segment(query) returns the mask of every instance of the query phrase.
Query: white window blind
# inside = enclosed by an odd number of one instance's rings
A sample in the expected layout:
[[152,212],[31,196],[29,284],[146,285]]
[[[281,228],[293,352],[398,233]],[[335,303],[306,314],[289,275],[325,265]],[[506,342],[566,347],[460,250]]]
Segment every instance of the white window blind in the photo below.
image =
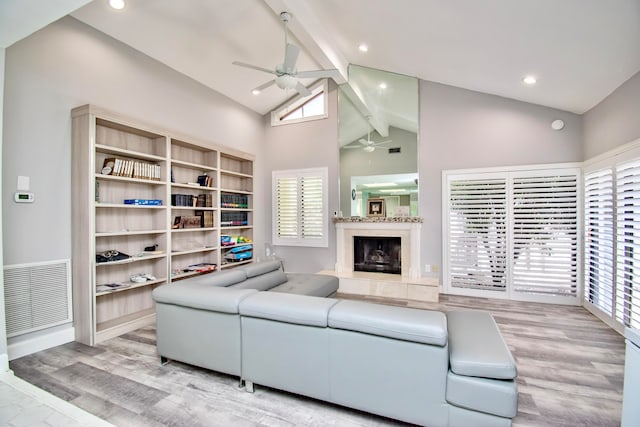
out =
[[560,175],[514,177],[512,182],[513,206],[513,265],[512,277],[513,291],[518,292],[559,296],[577,296],[578,252],[577,223],[578,219],[577,184],[577,174]]
[[272,175],[273,195],[273,244],[288,246],[309,246],[324,247],[328,246],[327,198],[326,190],[328,173],[326,168],[300,170],[274,171]]
[[468,295],[509,298],[545,302],[579,303],[581,263],[579,259],[582,239],[578,231],[581,227],[580,182],[579,169],[573,167],[561,168],[542,167],[538,169],[511,169],[444,173],[445,208],[443,225],[444,247],[444,278],[446,292]]
[[507,260],[506,233],[506,179],[452,179],[449,188],[449,201],[448,266],[451,286],[457,288],[480,289],[504,291],[506,287],[506,264]]
[[585,173],[584,178],[584,237],[585,241],[584,258],[584,299],[593,304],[609,316],[613,316],[614,274],[614,204],[613,171],[610,167]]
[[616,231],[617,240],[616,261],[616,285],[615,318],[624,325],[635,328],[640,328],[640,159],[620,164],[616,168],[616,195],[617,201],[616,206],[617,210],[616,215],[617,222]]

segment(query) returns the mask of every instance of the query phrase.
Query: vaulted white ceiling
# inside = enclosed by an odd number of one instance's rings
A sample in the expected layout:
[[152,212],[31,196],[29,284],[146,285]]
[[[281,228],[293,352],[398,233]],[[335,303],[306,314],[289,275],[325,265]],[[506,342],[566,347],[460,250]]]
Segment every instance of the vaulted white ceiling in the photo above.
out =
[[[338,67],[345,78],[348,62],[578,113],[586,112],[640,70],[640,0],[482,0],[197,0],[128,0],[125,10],[115,11],[107,6],[107,0],[95,0],[71,14],[78,19],[183,73],[263,115],[292,95],[273,86],[258,96],[251,95],[251,89],[270,79],[269,75],[231,65],[236,60],[273,68],[283,60],[283,34],[278,12],[288,9],[294,16],[291,26],[293,43],[303,47],[297,66],[301,70]],[[534,74],[539,82],[533,87],[525,87],[520,80],[526,74]],[[31,9],[37,1],[5,0]],[[370,46],[365,55],[356,48],[363,41]],[[59,1],[67,7],[75,1]]]

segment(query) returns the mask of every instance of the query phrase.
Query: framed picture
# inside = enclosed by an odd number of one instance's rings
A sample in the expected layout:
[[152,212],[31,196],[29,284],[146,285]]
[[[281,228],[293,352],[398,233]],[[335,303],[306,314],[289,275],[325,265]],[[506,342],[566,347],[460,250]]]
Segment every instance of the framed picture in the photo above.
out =
[[385,217],[385,203],[384,199],[378,198],[367,199],[367,217]]

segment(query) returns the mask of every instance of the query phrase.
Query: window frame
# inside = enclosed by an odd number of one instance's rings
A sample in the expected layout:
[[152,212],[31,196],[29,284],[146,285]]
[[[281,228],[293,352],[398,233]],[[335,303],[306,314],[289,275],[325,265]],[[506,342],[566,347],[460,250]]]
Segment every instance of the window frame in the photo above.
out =
[[[317,168],[312,168],[272,171],[272,244],[276,246],[321,247],[328,247],[328,196],[327,192],[328,184],[328,167],[319,167]],[[304,177],[320,177],[322,186],[320,199],[315,202],[321,202],[322,210],[321,214],[322,218],[321,231],[322,235],[318,238],[308,237],[303,236],[302,213],[303,210],[301,206],[304,198],[304,193],[301,189],[301,184]],[[281,237],[279,233],[278,220],[279,216],[278,195],[278,179],[295,179],[297,184],[297,202],[296,237]]]
[[[278,126],[305,122],[329,118],[328,97],[328,79],[322,79],[309,86],[312,95],[304,97],[299,94],[271,112],[271,126]],[[316,115],[287,120],[283,119],[297,110],[302,108],[308,103],[319,96],[320,94],[324,95],[323,113]]]

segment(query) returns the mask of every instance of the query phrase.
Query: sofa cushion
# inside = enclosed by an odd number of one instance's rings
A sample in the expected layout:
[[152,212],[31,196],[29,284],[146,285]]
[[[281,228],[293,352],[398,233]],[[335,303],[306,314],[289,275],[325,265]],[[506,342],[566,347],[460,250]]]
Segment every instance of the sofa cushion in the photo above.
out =
[[447,317],[449,332],[449,346],[451,371],[459,375],[499,379],[514,379],[517,374],[515,362],[491,314],[487,312],[474,310],[465,311],[451,311],[447,313]]
[[285,273],[288,281],[269,290],[273,292],[282,292],[287,293],[323,297],[328,297],[337,291],[339,284],[338,278],[331,276],[318,274],[296,273]]
[[260,275],[281,269],[282,265],[281,260],[272,260],[271,261],[267,261],[252,263],[236,269],[246,273],[247,278],[251,278]]
[[259,292],[244,300],[239,309],[240,315],[245,316],[266,319],[289,323],[304,325],[323,327],[327,327],[327,318],[330,308],[339,301],[325,298],[282,293],[263,292]]
[[287,278],[285,274],[282,270],[276,270],[253,276],[232,286],[233,288],[240,289],[253,289],[261,291],[268,290],[276,286],[286,282]]
[[514,380],[503,380],[482,378],[457,375],[450,371],[447,376],[446,399],[450,404],[469,409],[483,412],[503,417],[514,418],[517,412],[518,396],[516,384]]
[[341,301],[331,309],[329,316],[329,326],[333,328],[355,331],[402,340],[442,346],[447,345],[447,326],[445,314],[437,311],[422,310],[354,301]]
[[165,284],[153,290],[152,295],[155,302],[212,311],[235,314],[239,312],[238,307],[241,300],[258,291],[248,289],[240,289],[220,287],[194,286],[189,286],[187,290],[182,286],[174,284]]

